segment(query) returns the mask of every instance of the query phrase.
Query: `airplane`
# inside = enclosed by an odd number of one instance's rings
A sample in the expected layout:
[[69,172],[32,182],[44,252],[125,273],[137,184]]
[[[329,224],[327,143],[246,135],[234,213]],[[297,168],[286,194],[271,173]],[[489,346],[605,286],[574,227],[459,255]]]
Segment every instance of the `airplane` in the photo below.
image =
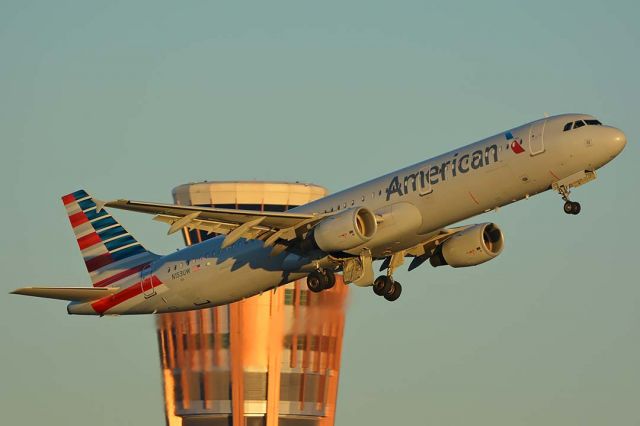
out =
[[[458,222],[549,190],[557,192],[564,202],[564,213],[579,214],[582,206],[569,198],[571,190],[596,178],[596,170],[608,163],[624,149],[627,141],[624,133],[585,114],[564,114],[539,119],[284,212],[264,212],[166,204],[125,200],[101,201],[80,190],[62,197],[70,221],[92,282],[92,287],[29,287],[17,289],[13,293],[68,301],[68,314],[100,315],[152,314],[200,309],[226,304],[253,296],[306,276],[309,291],[318,292],[334,287],[336,272],[342,272],[345,282],[364,287],[371,286],[375,294],[389,301],[397,300],[402,292],[402,285],[393,279],[394,271],[410,257],[409,271],[429,260],[432,266],[470,267],[492,260],[504,250],[504,235],[496,223],[482,223],[451,227]],[[163,256],[148,251],[107,212],[106,207],[155,215],[155,219],[169,224],[169,234],[187,228],[216,233],[216,237]],[[380,270],[387,273],[374,278],[373,261],[383,260]]]

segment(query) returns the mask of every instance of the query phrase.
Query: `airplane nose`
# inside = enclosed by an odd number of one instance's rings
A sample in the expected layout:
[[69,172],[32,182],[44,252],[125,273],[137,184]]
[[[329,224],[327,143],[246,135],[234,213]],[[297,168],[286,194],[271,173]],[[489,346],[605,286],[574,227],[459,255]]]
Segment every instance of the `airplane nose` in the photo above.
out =
[[618,155],[622,151],[626,145],[627,141],[625,134],[620,130],[616,128],[611,128],[611,135],[609,138],[608,144],[611,150],[611,156],[614,157]]

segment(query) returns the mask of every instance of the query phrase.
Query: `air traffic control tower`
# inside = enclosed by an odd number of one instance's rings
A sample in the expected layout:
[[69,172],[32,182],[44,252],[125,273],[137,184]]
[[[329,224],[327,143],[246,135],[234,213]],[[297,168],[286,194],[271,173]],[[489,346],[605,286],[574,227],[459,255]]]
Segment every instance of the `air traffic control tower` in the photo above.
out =
[[[345,303],[348,291],[340,275],[336,275],[337,281],[333,289],[314,294],[307,290],[305,278],[230,305],[188,312],[159,315],[157,320],[158,336],[164,385],[166,420],[168,426],[330,426],[334,424],[345,313]],[[246,181],[242,182],[209,182],[180,185],[172,191],[176,204],[266,211],[281,211],[310,202],[325,195],[327,190],[316,185],[296,183]],[[203,231],[183,229],[183,234],[186,245],[194,244],[212,236]]]

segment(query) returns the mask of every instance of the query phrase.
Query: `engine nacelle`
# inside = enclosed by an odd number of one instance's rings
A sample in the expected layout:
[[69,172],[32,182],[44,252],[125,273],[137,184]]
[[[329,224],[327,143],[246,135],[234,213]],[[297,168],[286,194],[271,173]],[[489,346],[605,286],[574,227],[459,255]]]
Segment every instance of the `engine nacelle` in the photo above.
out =
[[369,210],[362,207],[345,210],[321,221],[314,229],[313,235],[315,242],[320,249],[326,252],[337,252],[352,249],[369,241],[373,236],[377,229],[377,223],[374,214]]
[[488,261],[496,257],[502,252],[504,245],[504,237],[498,226],[492,223],[478,224],[455,234],[448,239],[437,249],[435,254],[430,259],[431,266],[437,266],[448,265],[456,268],[461,267],[475,266]]

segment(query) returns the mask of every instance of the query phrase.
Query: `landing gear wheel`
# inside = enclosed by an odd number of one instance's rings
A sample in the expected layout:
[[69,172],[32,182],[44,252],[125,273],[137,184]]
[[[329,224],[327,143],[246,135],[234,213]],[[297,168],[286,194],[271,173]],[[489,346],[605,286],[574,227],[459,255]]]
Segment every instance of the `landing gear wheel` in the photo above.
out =
[[325,289],[332,289],[335,284],[336,280],[334,271],[327,269],[323,270],[326,282],[324,288]]
[[384,298],[388,301],[393,301],[397,300],[400,296],[402,292],[402,287],[400,283],[396,281],[394,281],[392,286],[389,292],[388,292],[384,294]]
[[376,295],[381,296],[386,295],[390,290],[393,285],[393,281],[388,277],[383,274],[375,279],[373,286],[373,290]]
[[327,281],[326,276],[321,273],[317,271],[312,271],[307,277],[307,285],[308,289],[312,292],[317,293],[321,291],[325,288]]
[[581,209],[581,207],[580,203],[576,202],[572,202],[573,206],[573,209],[572,214],[576,215],[580,213]]
[[564,204],[563,209],[566,214],[573,214],[573,202],[569,201],[566,201]]
[[570,214],[576,215],[580,213],[581,209],[581,206],[579,202],[566,201],[563,208],[565,213]]

